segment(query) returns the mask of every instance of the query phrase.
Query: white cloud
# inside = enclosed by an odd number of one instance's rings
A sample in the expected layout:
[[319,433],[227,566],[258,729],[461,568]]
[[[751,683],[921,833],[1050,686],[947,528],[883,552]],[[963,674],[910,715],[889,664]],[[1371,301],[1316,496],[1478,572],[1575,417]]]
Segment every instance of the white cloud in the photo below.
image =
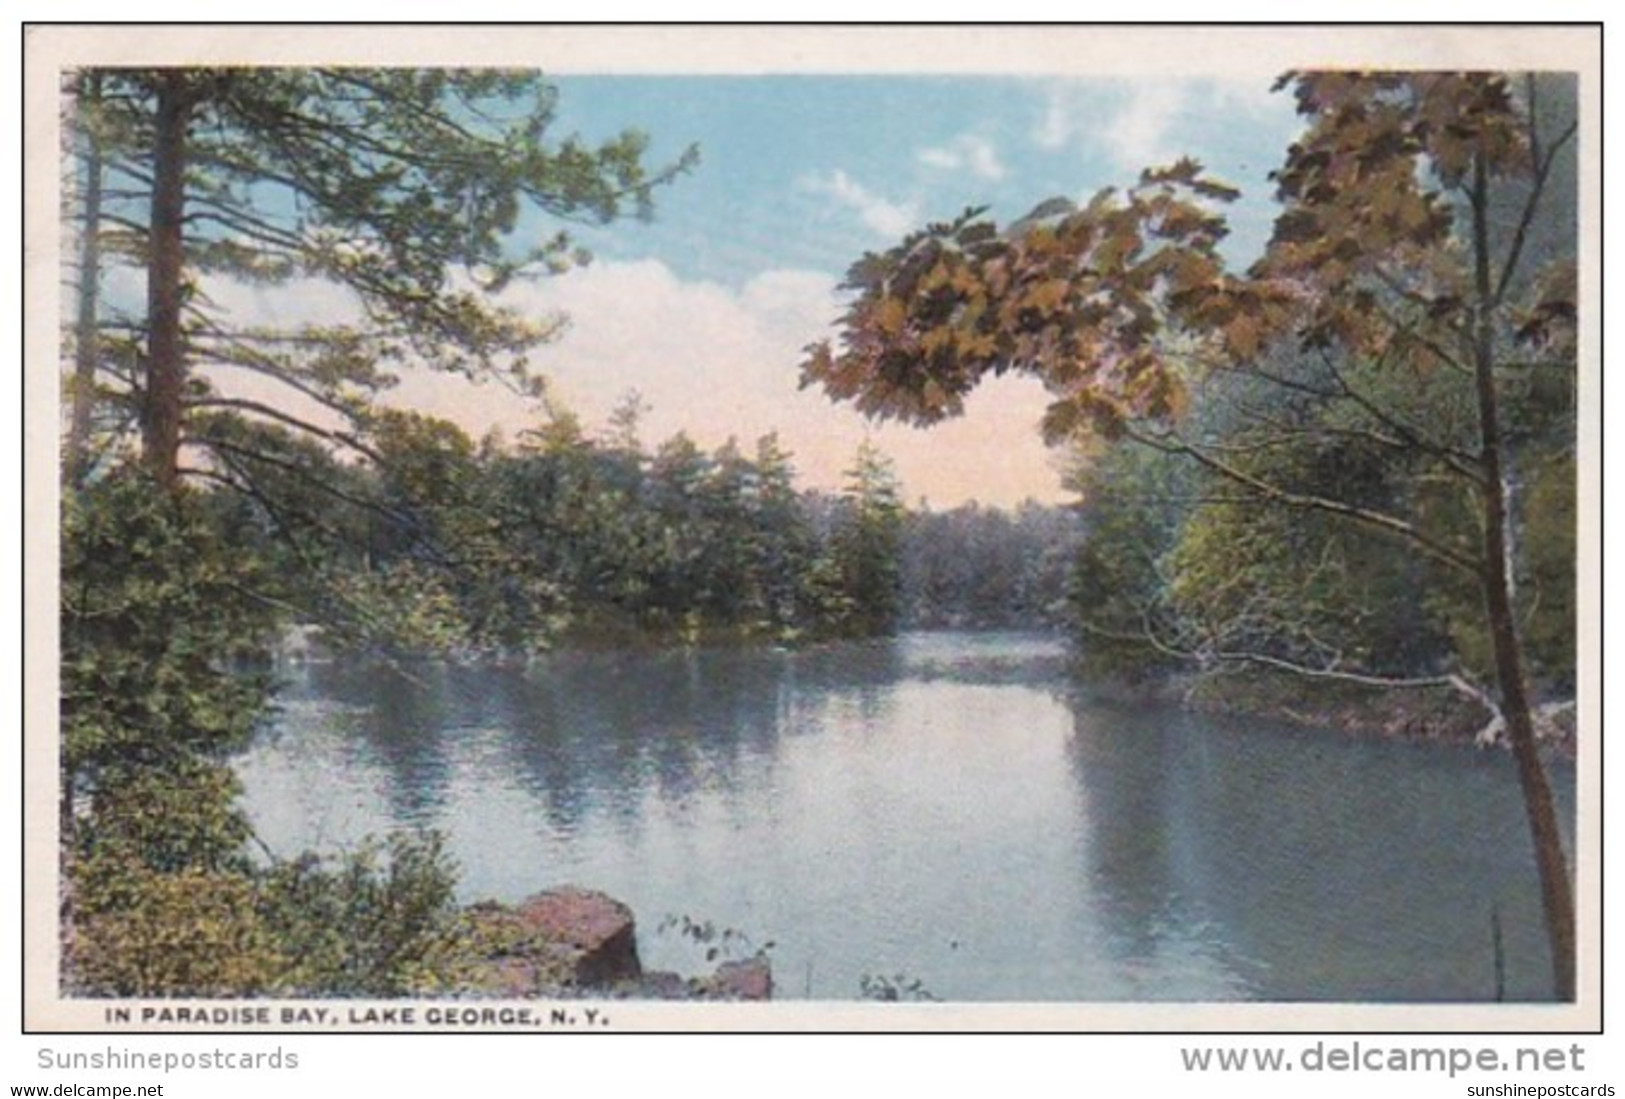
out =
[[1073,108],[1077,95],[1067,83],[1051,83],[1046,90],[1044,108],[1041,118],[1032,135],[1034,141],[1041,149],[1058,150],[1071,141],[1078,126],[1077,114]]
[[[816,272],[769,270],[738,289],[711,282],[682,280],[658,260],[627,262],[600,262],[560,277],[512,289],[502,300],[526,312],[563,311],[571,320],[562,338],[532,355],[534,367],[548,380],[550,394],[595,432],[624,395],[635,389],[650,407],[643,424],[644,441],[653,444],[683,430],[703,446],[714,447],[735,436],[746,446],[765,433],[797,424],[815,423],[828,404],[797,390],[801,350],[824,333],[839,310],[833,278]],[[405,379],[396,398],[456,420],[477,434],[497,425],[509,439],[541,422],[542,409],[491,387],[479,387],[418,371]]]
[[[572,323],[563,338],[534,357],[560,401],[581,416],[589,431],[598,430],[620,397],[635,388],[650,406],[643,425],[644,442],[653,445],[681,430],[709,449],[734,436],[748,449],[761,435],[777,430],[807,487],[838,489],[859,443],[868,434],[894,459],[907,492],[947,507],[969,499],[1011,505],[1028,496],[1059,500],[1058,477],[1036,430],[1045,397],[1037,385],[1017,379],[998,379],[971,400],[966,417],[928,430],[870,424],[849,406],[836,406],[819,392],[799,388],[799,366],[807,345],[828,336],[842,307],[833,277],[813,270],[765,270],[740,288],[680,278],[660,261],[601,262],[562,277],[511,291],[504,300],[523,309],[567,311]],[[416,373],[404,380],[398,398],[458,421],[476,435],[498,425],[509,438],[537,423],[540,412],[498,390]]]
[[1180,83],[1135,84],[1126,102],[1107,123],[1101,136],[1118,167],[1132,171],[1171,160],[1174,155],[1169,139],[1171,130],[1188,103],[1188,88]]
[[233,324],[241,326],[288,327],[310,324],[323,325],[355,324],[362,319],[362,309],[354,292],[336,284],[315,279],[305,279],[283,284],[266,285],[216,278],[208,281],[204,288],[213,303],[225,310]]
[[1004,178],[1007,172],[994,146],[987,139],[971,134],[961,134],[952,139],[947,145],[922,149],[917,156],[920,162],[932,167],[953,171],[965,171],[978,178],[996,181]]
[[901,236],[917,225],[920,219],[919,209],[914,202],[894,202],[869,190],[854,180],[844,170],[836,170],[828,176],[805,180],[802,186],[811,191],[831,196],[841,204],[857,213],[866,226],[886,237]]
[[1056,81],[1046,87],[1042,112],[1030,137],[1040,147],[1056,151],[1070,145],[1103,149],[1116,168],[1128,173],[1171,160],[1183,151],[1177,144],[1178,130],[1194,123],[1198,113],[1251,124],[1292,115],[1291,98],[1270,92],[1272,81],[1266,77],[1229,77],[1149,78],[1109,83]]
[[1119,85],[1057,81],[1046,89],[1043,112],[1032,139],[1040,148],[1059,150],[1070,146],[1103,149],[1116,169],[1132,173],[1169,158],[1169,132],[1190,100],[1188,80],[1131,81]]
[[610,401],[626,389],[638,388],[656,409],[651,422],[667,421],[670,430],[697,425],[710,434],[748,433],[766,403],[793,392],[801,349],[825,330],[838,311],[833,279],[815,272],[778,270],[762,273],[738,290],[712,282],[681,280],[659,260],[597,264],[537,288],[548,304],[571,315],[571,328],[563,339],[539,358],[539,366],[567,390],[565,399],[587,405]]
[[[531,316],[567,313],[571,322],[559,340],[532,354],[533,367],[548,380],[551,395],[580,417],[589,433],[603,429],[610,412],[627,392],[637,390],[649,406],[641,434],[651,446],[682,430],[710,450],[735,437],[746,449],[767,432],[778,431],[807,487],[838,490],[858,445],[868,434],[893,458],[910,499],[925,495],[938,507],[973,499],[1011,505],[1028,496],[1059,500],[1059,483],[1036,429],[1045,398],[1039,386],[1019,379],[997,379],[971,399],[967,416],[928,430],[870,424],[849,406],[835,406],[821,392],[799,389],[799,366],[807,345],[831,335],[842,305],[833,276],[811,270],[768,269],[737,288],[713,282],[684,280],[658,260],[602,261],[559,277],[514,285],[501,300]],[[389,403],[453,420],[477,439],[495,427],[510,441],[542,422],[544,406],[492,383],[478,385],[405,363],[393,368],[401,383],[385,397]],[[287,324],[354,319],[354,303],[332,287],[310,282],[270,291],[239,286],[211,288],[240,322]],[[231,394],[265,400],[325,424],[330,417],[297,401],[282,387],[245,374],[231,379]]]
[[1289,91],[1273,91],[1278,76],[1226,76],[1203,79],[1202,86],[1217,105],[1226,110],[1246,115],[1251,120],[1274,118],[1291,118],[1295,113],[1295,100]]

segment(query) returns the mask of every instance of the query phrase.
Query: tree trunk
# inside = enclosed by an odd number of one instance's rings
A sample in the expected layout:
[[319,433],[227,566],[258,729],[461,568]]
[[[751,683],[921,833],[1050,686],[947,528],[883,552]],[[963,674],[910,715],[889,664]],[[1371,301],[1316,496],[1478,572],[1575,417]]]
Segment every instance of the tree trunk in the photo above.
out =
[[66,460],[67,481],[78,485],[88,472],[90,438],[94,408],[94,393],[99,354],[98,310],[100,269],[100,229],[103,175],[103,164],[99,139],[94,130],[94,118],[86,120],[87,106],[93,111],[100,98],[100,74],[92,72],[85,76],[78,90],[79,131],[84,145],[81,181],[81,231],[75,329],[75,364],[71,403],[71,415]]
[[186,363],[182,319],[184,263],[183,229],[188,126],[194,97],[186,74],[170,70],[159,77],[153,156],[153,183],[148,270],[148,340],[145,393],[142,408],[143,457],[148,468],[161,488],[172,490],[177,486]]
[[1481,464],[1484,480],[1482,587],[1502,708],[1518,773],[1539,874],[1556,997],[1563,1002],[1576,999],[1576,919],[1570,872],[1549,781],[1539,751],[1525,676],[1513,597],[1509,534],[1510,513],[1494,367],[1495,311],[1489,254],[1487,169],[1482,155],[1476,159],[1472,200],[1477,306],[1472,344],[1482,451]]

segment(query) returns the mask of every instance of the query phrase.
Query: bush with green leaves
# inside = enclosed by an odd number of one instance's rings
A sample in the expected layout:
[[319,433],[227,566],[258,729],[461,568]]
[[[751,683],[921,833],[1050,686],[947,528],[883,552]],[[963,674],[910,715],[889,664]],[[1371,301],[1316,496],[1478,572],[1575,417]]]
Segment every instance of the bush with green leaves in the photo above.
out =
[[368,841],[349,854],[324,858],[312,854],[252,867],[237,848],[211,866],[206,859],[163,868],[153,866],[155,852],[182,850],[168,842],[183,832],[188,842],[204,830],[193,820],[178,826],[109,836],[101,829],[86,834],[82,853],[69,862],[74,926],[66,987],[72,994],[98,996],[239,996],[262,995],[384,997],[441,993],[456,988],[477,960],[466,917],[455,901],[455,872],[437,836],[398,834],[385,841]]
[[277,620],[263,594],[268,585],[254,553],[228,544],[219,534],[200,493],[163,493],[137,470],[121,470],[66,496],[61,525],[61,755],[65,797],[73,800],[122,783],[135,768],[176,766],[195,757],[214,758],[244,745],[265,711],[271,684],[260,668]]
[[122,851],[77,864],[74,875],[76,904],[72,954],[64,991],[76,995],[127,997],[203,996],[224,998],[278,992],[288,957],[257,909],[258,883],[247,873],[191,867],[174,872],[157,872],[132,852]]
[[275,865],[259,877],[258,911],[290,963],[279,980],[292,993],[314,996],[388,997],[443,992],[454,987],[473,959],[469,923],[455,899],[456,873],[438,834],[397,833],[385,841],[369,840],[347,855],[324,858],[309,853]]
[[251,857],[252,830],[237,801],[241,786],[226,759],[243,746],[268,711],[271,685],[265,671],[269,640],[278,623],[265,592],[267,578],[252,551],[228,545],[204,493],[165,493],[136,471],[118,471],[69,495],[62,523],[62,799],[66,989],[75,994],[120,996],[395,995],[446,988],[458,970],[464,923],[455,899],[455,869],[435,836],[396,836],[333,859],[307,854],[285,861]]

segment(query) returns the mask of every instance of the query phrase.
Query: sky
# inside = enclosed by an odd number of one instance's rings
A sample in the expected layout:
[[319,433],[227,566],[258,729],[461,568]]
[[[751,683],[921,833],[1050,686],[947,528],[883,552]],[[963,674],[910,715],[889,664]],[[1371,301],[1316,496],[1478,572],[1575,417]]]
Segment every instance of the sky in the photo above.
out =
[[[1271,94],[1269,77],[1068,79],[995,76],[565,76],[553,78],[559,92],[557,132],[602,140],[630,127],[650,135],[650,164],[671,163],[691,143],[699,148],[699,166],[657,194],[654,218],[576,230],[595,260],[566,275],[515,285],[504,300],[527,312],[569,315],[563,338],[532,356],[556,400],[593,428],[632,390],[649,406],[642,435],[651,446],[681,430],[709,449],[735,437],[748,449],[760,435],[777,430],[807,487],[836,489],[866,435],[894,460],[907,500],[937,507],[1065,500],[1059,455],[1044,448],[1037,431],[1046,396],[1034,379],[998,379],[974,393],[964,418],[928,429],[876,424],[798,384],[803,348],[834,335],[842,273],[866,251],[886,248],[913,229],[984,204],[1003,223],[1051,197],[1086,198],[1104,186],[1132,184],[1142,168],[1191,154],[1245,195],[1232,212],[1231,259],[1246,264],[1262,246],[1272,217],[1268,176],[1298,128],[1288,93]],[[541,409],[497,388],[471,389],[456,380],[410,375],[391,399],[455,419],[477,435],[495,426],[509,438],[540,421]],[[280,315],[332,311],[320,291],[234,291],[242,312]],[[546,237],[560,226],[536,218],[520,228]]]

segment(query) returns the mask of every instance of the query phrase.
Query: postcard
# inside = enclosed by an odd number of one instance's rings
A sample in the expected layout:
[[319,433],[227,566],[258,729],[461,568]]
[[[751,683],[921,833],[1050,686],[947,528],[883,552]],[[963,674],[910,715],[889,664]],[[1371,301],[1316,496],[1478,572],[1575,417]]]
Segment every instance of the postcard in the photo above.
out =
[[100,26],[27,27],[25,1030],[109,1035],[889,1031],[1579,1033],[1601,1028],[1599,26]]

